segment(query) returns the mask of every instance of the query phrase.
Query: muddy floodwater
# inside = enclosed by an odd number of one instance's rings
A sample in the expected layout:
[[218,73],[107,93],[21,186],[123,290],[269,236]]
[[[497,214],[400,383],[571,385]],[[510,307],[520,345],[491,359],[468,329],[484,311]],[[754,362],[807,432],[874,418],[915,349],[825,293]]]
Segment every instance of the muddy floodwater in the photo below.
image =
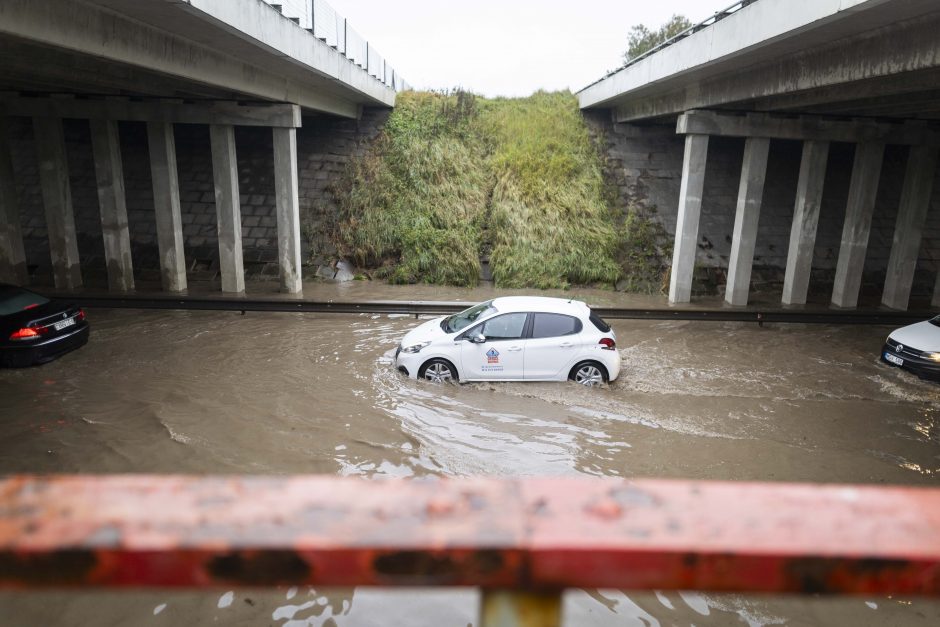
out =
[[[841,482],[938,486],[940,476],[940,387],[877,362],[878,351],[890,328],[693,322],[612,321],[624,367],[619,381],[603,389],[586,389],[571,383],[520,383],[437,385],[406,379],[391,367],[393,351],[403,333],[417,322],[410,317],[92,310],[92,341],[84,348],[42,368],[0,371],[0,472],[113,473],[322,473],[361,477],[577,475],[775,481]],[[40,625],[251,625],[302,626],[407,625],[464,627],[477,622],[475,591],[322,590],[287,588],[200,592],[6,593],[0,594],[0,626],[30,627]],[[940,602],[874,597],[827,599],[678,592],[570,591],[565,598],[566,625],[940,625]]]

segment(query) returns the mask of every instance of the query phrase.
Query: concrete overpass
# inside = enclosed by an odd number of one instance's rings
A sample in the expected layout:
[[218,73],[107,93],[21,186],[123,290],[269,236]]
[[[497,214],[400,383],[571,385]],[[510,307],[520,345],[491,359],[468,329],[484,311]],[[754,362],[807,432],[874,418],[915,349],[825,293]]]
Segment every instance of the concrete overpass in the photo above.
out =
[[[365,107],[392,107],[402,78],[362,38],[341,42],[318,36],[313,27],[260,0],[6,0],[0,4],[0,280],[23,282],[27,280],[8,129],[9,118],[31,118],[56,287],[70,289],[82,284],[62,123],[63,119],[89,120],[110,286],[115,290],[134,289],[118,122],[146,122],[154,201],[164,290],[181,291],[187,287],[180,217],[174,125],[195,124],[210,126],[222,285],[224,292],[244,291],[237,160],[234,135],[235,126],[269,127],[273,134],[273,158],[277,192],[277,233],[282,289],[291,292],[300,290],[300,259],[296,133],[305,115],[357,119]],[[338,17],[331,12],[334,33]]]
[[[608,109],[615,125],[638,129],[669,126],[685,138],[670,290],[671,302],[689,302],[699,240],[699,223],[710,137],[745,138],[726,288],[726,302],[739,306],[747,303],[771,139],[803,142],[782,299],[784,304],[805,304],[830,143],[847,142],[856,145],[845,207],[842,236],[831,299],[834,306],[856,307],[886,145],[906,146],[908,157],[882,299],[885,306],[907,308],[927,210],[930,204],[940,142],[940,7],[934,0],[745,0],[732,6],[657,49],[579,92],[582,109]],[[936,282],[934,305],[940,306],[940,281]]]

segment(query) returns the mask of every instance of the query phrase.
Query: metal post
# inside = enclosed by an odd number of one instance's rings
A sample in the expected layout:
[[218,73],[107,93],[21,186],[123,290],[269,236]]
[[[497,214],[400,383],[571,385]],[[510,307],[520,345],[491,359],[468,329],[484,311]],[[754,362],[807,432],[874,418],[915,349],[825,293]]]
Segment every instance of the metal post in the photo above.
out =
[[500,590],[483,590],[481,596],[480,627],[560,627],[561,619],[562,597],[560,593],[537,593]]

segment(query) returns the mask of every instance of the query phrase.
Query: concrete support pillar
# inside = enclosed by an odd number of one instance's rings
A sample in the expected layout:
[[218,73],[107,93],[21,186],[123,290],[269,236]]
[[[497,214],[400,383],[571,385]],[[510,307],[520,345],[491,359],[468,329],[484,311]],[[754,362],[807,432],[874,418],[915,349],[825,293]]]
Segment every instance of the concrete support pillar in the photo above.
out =
[[82,281],[75,223],[71,196],[62,119],[35,117],[33,121],[39,167],[39,171],[55,285],[56,289],[75,289],[82,286]]
[[236,293],[244,292],[244,271],[241,230],[240,201],[234,132],[234,127],[230,125],[210,125],[210,133],[220,258],[220,267],[222,275],[222,291]]
[[172,123],[148,122],[147,127],[158,244],[160,258],[161,278],[163,290],[170,292],[180,292],[187,289],[187,283],[180,209],[179,190],[175,141]]
[[742,306],[747,305],[754,252],[756,244],[758,224],[765,181],[770,139],[749,136],[746,140],[737,203],[725,300],[728,304]]
[[278,247],[279,271],[281,290],[288,293],[299,293],[302,289],[299,212],[299,191],[296,128],[273,128],[273,138]]
[[131,253],[118,125],[117,121],[107,120],[91,120],[90,125],[96,175],[103,240],[108,272],[109,289],[113,291],[129,291],[134,289],[133,267]]
[[804,142],[791,232],[783,290],[782,302],[787,305],[806,304],[809,281],[810,277],[829,150],[829,141],[808,140]]
[[24,286],[28,281],[28,272],[20,224],[19,206],[16,194],[10,145],[6,118],[0,115],[0,281]]
[[864,142],[857,145],[850,183],[846,213],[831,303],[840,307],[855,307],[857,303],[869,236],[872,216],[876,198],[884,152],[884,144],[877,142]]
[[682,303],[689,302],[691,298],[691,287],[698,242],[698,231],[707,158],[708,135],[686,135],[673,259],[670,282],[669,299],[670,303]]
[[929,146],[912,146],[910,149],[893,240],[893,244],[888,264],[882,299],[883,304],[894,309],[903,310],[907,309],[927,211],[929,205],[938,158],[938,148]]

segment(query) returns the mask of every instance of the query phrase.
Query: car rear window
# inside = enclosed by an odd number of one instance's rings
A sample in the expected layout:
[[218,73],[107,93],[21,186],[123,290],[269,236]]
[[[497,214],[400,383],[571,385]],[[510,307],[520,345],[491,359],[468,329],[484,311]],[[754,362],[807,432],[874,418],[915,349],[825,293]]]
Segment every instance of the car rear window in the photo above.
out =
[[0,316],[6,316],[46,304],[49,300],[37,294],[21,288],[11,287],[0,287]]
[[605,321],[596,314],[592,312],[589,318],[590,320],[597,329],[604,333],[610,332],[611,328]]
[[582,329],[582,323],[576,318],[562,314],[544,313],[536,313],[534,319],[532,334],[532,339],[541,338],[555,337],[579,333]]

